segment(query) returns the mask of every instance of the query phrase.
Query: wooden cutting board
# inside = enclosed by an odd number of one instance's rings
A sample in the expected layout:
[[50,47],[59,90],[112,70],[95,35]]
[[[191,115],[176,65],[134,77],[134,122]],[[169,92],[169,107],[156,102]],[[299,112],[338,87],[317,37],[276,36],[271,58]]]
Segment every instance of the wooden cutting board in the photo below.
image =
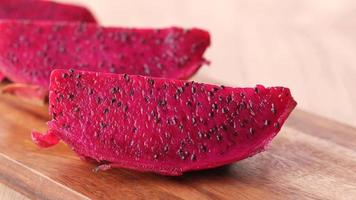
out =
[[188,173],[180,177],[165,177],[148,173],[143,173],[122,169],[117,169],[96,173],[92,171],[95,165],[81,161],[66,145],[62,143],[52,148],[46,149],[40,149],[31,142],[30,133],[32,129],[45,131],[46,127],[45,123],[48,119],[46,107],[23,102],[16,98],[0,94],[0,181],[12,188],[34,199],[164,199],[356,199],[356,129],[348,126],[297,110],[293,112],[286,125],[269,147],[268,151],[231,165],[206,171]]

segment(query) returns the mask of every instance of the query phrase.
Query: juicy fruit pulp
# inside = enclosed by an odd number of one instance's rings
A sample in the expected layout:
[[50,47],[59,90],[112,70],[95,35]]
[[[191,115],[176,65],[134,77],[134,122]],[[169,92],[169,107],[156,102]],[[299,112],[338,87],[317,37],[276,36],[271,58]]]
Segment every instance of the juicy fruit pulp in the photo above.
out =
[[196,72],[201,65],[206,62],[202,56],[210,41],[209,32],[197,29],[184,30],[180,28],[150,29],[108,28],[104,28],[94,24],[76,23],[19,22],[9,21],[0,23],[0,68],[6,77],[15,82],[35,85],[47,89],[49,84],[49,76],[52,70],[58,68],[67,68],[72,67],[79,70],[85,70],[103,72],[136,74],[171,78],[184,79],[189,77]]
[[279,87],[266,88],[260,85],[255,88],[235,88],[175,80],[152,78],[148,77],[75,71],[71,70],[56,70],[52,72],[49,99],[52,121],[48,122],[49,130],[45,136],[33,131],[32,135],[34,142],[43,147],[53,146],[61,139],[83,158],[93,159],[102,164],[98,169],[106,169],[112,167],[121,167],[145,171],[150,171],[166,175],[180,175],[186,171],[205,169],[219,166],[246,158],[264,150],[265,147],[277,133],[296,104],[287,88]]
[[96,21],[94,17],[89,10],[83,7],[74,5],[58,3],[48,1],[36,0],[0,0],[0,19],[14,19],[37,20],[45,20],[68,21],[77,21],[90,22],[95,23]]
[[[94,17],[89,10],[83,7],[78,6],[74,5],[57,3],[48,1],[28,0],[0,0],[0,20],[9,20],[13,19],[20,20],[33,20],[56,21],[79,21],[84,22],[97,23]],[[0,71],[0,82],[6,77]]]

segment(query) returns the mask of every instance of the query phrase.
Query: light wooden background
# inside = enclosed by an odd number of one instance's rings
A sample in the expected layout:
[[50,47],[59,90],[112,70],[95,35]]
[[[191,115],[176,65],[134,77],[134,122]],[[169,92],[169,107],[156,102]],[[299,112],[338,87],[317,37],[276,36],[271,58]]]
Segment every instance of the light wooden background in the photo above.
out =
[[[100,22],[105,25],[116,26],[129,26],[162,27],[174,25],[188,27],[196,26],[207,29],[212,33],[212,45],[205,56],[212,61],[211,65],[202,69],[194,79],[198,80],[221,83],[233,86],[253,86],[258,83],[269,85],[281,85],[290,87],[298,103],[299,108],[348,124],[356,126],[356,1],[352,0],[226,0],[217,1],[197,0],[158,0],[152,1],[130,0],[62,0],[64,2],[77,2],[92,8]],[[8,189],[4,185],[0,185],[0,199],[24,199],[23,196]]]

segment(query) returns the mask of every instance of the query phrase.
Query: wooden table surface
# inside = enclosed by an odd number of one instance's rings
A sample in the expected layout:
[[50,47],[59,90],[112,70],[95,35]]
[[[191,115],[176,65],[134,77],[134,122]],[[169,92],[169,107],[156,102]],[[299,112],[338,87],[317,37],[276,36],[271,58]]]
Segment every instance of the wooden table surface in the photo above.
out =
[[[168,1],[164,0],[148,1],[133,0],[129,1],[115,0],[61,0],[65,2],[77,2],[90,7],[95,13],[102,24],[108,25],[157,27],[175,25],[187,27],[196,26],[210,30],[212,37],[212,45],[205,56],[212,61],[210,67],[204,67],[193,79],[209,82],[213,82],[236,86],[252,86],[258,83],[269,85],[283,85],[291,88],[293,94],[298,102],[298,108],[356,127],[356,94],[355,90],[356,80],[356,2],[352,0],[298,0],[272,0],[268,1],[258,0],[245,1],[241,0],[210,1],[193,0]],[[4,185],[0,185],[0,199],[25,199],[27,198]],[[320,178],[309,174],[311,182],[315,178]]]

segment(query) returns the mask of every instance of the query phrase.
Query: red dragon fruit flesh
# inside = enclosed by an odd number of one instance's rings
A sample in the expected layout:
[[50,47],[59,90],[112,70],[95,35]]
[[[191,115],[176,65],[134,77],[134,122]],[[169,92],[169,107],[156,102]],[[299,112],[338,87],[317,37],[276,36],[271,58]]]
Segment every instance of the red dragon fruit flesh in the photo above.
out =
[[[167,28],[159,29],[113,28],[101,27],[95,24],[74,23],[25,22],[13,21],[0,22],[0,69],[8,79],[16,83],[20,83],[24,86],[29,85],[40,87],[36,91],[43,90],[43,94],[47,95],[50,74],[53,69],[71,67],[79,70],[116,73],[122,73],[179,79],[186,79],[193,75],[206,61],[203,57],[203,53],[210,44],[210,37],[208,32],[198,29]],[[15,93],[26,92],[29,88],[14,87],[10,85],[4,90]]]
[[22,19],[27,20],[39,20],[72,21],[79,21],[95,23],[96,21],[94,17],[90,11],[86,8],[81,6],[59,3],[49,1],[35,0],[0,0],[0,19],[14,19],[18,20]]
[[[16,20],[33,20],[56,21],[80,21],[84,22],[97,23],[94,17],[89,10],[83,7],[74,5],[64,4],[47,1],[31,0],[0,0],[0,20],[9,20],[13,19]],[[0,81],[2,81],[5,77],[0,71]]]
[[250,157],[264,150],[266,146],[276,135],[287,118],[296,105],[288,88],[280,87],[274,87],[266,88],[260,85],[253,88],[236,88],[169,79],[147,77],[135,75],[77,71],[71,70],[54,70],[51,75],[49,102],[50,113],[54,119],[48,122],[49,129],[45,135],[36,132],[32,132],[32,138],[39,146],[46,147],[54,145],[62,140],[70,146],[80,157],[89,160],[96,160],[99,164],[97,169],[104,170],[114,167],[134,169],[140,171],[148,171],[166,175],[177,176],[184,172],[217,167]]

